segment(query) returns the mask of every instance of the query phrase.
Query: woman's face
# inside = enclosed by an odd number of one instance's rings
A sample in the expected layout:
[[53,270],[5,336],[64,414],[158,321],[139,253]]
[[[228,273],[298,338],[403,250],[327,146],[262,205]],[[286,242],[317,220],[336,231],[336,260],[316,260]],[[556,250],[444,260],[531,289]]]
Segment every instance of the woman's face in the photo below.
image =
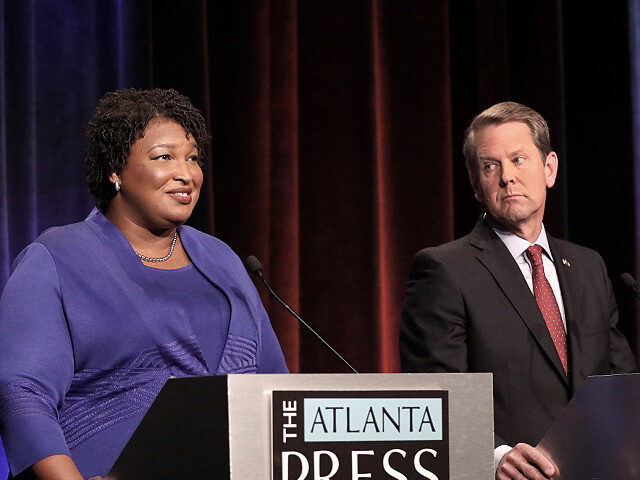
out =
[[120,180],[121,190],[108,206],[111,214],[125,217],[140,226],[149,229],[160,229],[171,228],[184,223],[190,216],[198,200],[203,178],[203,174],[198,162],[198,150],[194,138],[174,121],[162,118],[151,120],[142,138],[136,140],[120,175],[112,174],[111,181]]

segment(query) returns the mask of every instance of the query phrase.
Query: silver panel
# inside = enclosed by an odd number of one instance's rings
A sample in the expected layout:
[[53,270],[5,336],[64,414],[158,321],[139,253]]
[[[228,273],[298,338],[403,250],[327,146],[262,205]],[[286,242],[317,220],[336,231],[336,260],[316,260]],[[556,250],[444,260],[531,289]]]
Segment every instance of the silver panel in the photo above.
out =
[[487,373],[445,374],[368,374],[240,375],[230,375],[228,381],[231,479],[236,480],[270,479],[272,470],[271,461],[271,390],[277,390],[447,390],[449,394],[450,469],[452,480],[490,480],[494,478],[493,459],[493,414],[492,375]]

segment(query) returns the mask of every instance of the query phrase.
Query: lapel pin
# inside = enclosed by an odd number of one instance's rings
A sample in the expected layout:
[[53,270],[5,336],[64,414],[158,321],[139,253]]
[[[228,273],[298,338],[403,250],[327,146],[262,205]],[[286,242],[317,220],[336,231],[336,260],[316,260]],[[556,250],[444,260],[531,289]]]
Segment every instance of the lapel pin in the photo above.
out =
[[563,258],[562,261],[563,264],[568,267],[571,267],[571,265],[569,261],[567,259]]

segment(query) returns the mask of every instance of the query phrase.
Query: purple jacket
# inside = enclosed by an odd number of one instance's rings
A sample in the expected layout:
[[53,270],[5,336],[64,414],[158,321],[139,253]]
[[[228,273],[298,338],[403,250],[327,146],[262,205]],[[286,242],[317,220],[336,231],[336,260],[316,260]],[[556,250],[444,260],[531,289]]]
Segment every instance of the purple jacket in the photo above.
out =
[[14,271],[0,299],[0,431],[12,474],[16,475],[42,458],[56,454],[71,455],[84,477],[106,474],[168,377],[236,373],[282,373],[287,371],[281,350],[256,290],[241,262],[227,245],[213,237],[186,226],[179,228],[181,241],[195,267],[227,297],[231,313],[227,338],[219,365],[206,365],[200,346],[209,332],[193,331],[183,313],[162,305],[162,287],[150,281],[147,268],[142,264],[121,231],[94,209],[85,221],[48,230],[21,252],[14,264]]

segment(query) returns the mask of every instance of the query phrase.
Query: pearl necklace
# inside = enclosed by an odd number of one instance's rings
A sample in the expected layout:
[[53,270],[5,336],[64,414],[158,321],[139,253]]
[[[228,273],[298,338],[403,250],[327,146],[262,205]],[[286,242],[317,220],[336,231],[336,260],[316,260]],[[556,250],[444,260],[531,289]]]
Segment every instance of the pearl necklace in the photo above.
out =
[[137,256],[141,259],[148,262],[163,262],[167,260],[171,257],[175,247],[178,236],[177,230],[176,229],[169,252],[166,256],[162,257],[148,257],[139,253],[134,250]]

